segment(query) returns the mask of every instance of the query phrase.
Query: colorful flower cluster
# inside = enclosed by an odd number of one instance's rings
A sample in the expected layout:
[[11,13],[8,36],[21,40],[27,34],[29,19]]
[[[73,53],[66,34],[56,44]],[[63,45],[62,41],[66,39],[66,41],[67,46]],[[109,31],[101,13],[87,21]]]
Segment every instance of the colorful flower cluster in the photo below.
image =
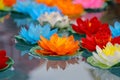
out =
[[[50,1],[42,0],[36,0],[37,3],[43,3],[48,5],[49,6],[57,6],[61,11],[64,15],[67,15],[72,18],[76,16],[80,16],[83,12],[84,10],[82,6],[80,5],[82,4],[73,4],[72,0],[48,0]],[[63,4],[64,4],[64,5],[63,6]],[[68,8],[68,6],[69,6],[69,7]]]
[[[112,33],[114,32],[111,32],[111,31],[108,24],[103,24],[95,17],[90,20],[86,20],[84,21],[79,18],[78,18],[76,22],[77,22],[77,25],[74,25],[73,23],[72,27],[77,33],[81,34],[85,34],[86,36],[86,38],[82,38],[81,41],[82,47],[83,47],[89,50],[90,51],[94,51],[97,49],[95,48],[96,46],[97,45],[102,48],[109,42],[112,42],[113,44],[118,43],[120,43],[119,38],[120,40],[120,36],[114,37],[112,37]],[[111,27],[112,31],[113,30],[115,29]]]
[[91,65],[101,68],[106,69],[110,68],[115,65],[118,64],[119,64],[120,60],[120,55],[119,57],[120,53],[120,24],[119,22],[115,22],[114,27],[110,25],[110,26],[107,24],[103,24],[95,17],[90,20],[86,19],[88,20],[83,20],[79,18],[76,20],[77,24],[78,25],[73,24],[72,26],[73,30],[75,30],[79,35],[83,34],[87,37],[83,38],[81,38],[81,46],[86,49],[90,51],[88,52],[92,52],[93,55],[87,58],[87,60]]

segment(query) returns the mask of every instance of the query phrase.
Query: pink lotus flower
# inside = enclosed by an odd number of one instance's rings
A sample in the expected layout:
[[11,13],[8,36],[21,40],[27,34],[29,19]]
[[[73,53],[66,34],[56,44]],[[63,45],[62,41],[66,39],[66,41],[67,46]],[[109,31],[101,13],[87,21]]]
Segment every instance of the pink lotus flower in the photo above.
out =
[[87,8],[85,9],[89,8],[93,9],[102,8],[103,4],[104,4],[105,0],[73,0],[73,3],[76,4],[82,4],[84,8]]

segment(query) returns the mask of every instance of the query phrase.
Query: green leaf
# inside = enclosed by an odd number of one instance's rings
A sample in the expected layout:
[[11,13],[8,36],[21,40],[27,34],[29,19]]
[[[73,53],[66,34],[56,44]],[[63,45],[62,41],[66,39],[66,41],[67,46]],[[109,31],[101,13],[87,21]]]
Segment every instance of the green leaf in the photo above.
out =
[[37,45],[38,44],[31,44],[26,42],[23,38],[19,36],[15,36],[16,41],[17,39],[17,44],[16,42],[15,46],[17,49],[22,51],[29,50],[33,47]]
[[109,69],[110,72],[115,75],[120,77],[120,67],[113,67]]
[[94,9],[89,8],[84,10],[89,13],[94,12],[98,12],[105,11],[107,8],[108,4],[106,3],[105,3],[102,8]]
[[0,10],[0,17],[3,17],[7,15],[8,13],[9,15],[9,11]]
[[38,46],[37,46],[35,47],[34,47],[31,49],[29,54],[34,57],[37,58],[41,59],[42,57],[42,59],[55,60],[67,60],[71,59],[75,57],[79,57],[81,53],[82,52],[77,52],[75,55],[71,56],[48,56],[36,53],[35,50],[40,49],[42,49]]
[[86,59],[91,56],[92,56],[92,53],[85,49],[81,48],[81,49],[83,52],[82,53],[82,57],[86,58]]
[[7,63],[8,64],[5,68],[1,69],[0,68],[0,72],[6,71],[7,69],[11,68],[14,63],[14,60],[13,62],[12,58],[9,57],[9,59]]
[[21,19],[25,18],[29,18],[31,17],[27,14],[20,13],[15,11],[11,11],[11,17],[14,18]]
[[85,35],[76,33],[69,32],[69,35],[73,35],[75,39],[76,40],[80,40],[80,39],[85,37]]
[[103,69],[107,69],[111,68],[111,67],[102,63],[95,61],[94,60],[92,56],[87,58],[87,62],[91,65],[95,67]]

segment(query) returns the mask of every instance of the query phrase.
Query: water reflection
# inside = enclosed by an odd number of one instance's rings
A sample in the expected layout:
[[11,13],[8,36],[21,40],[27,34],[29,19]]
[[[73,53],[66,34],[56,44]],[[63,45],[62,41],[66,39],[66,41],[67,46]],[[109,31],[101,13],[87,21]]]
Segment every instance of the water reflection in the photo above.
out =
[[79,64],[78,60],[80,59],[78,58],[74,58],[69,60],[63,61],[52,61],[48,60],[47,62],[46,69],[49,70],[50,68],[55,69],[62,68],[60,69],[65,70],[68,65],[73,64],[71,65],[78,64]]
[[37,79],[42,80],[49,80],[47,79],[56,80],[73,80],[77,78],[77,80],[94,80],[91,76],[88,70],[89,69],[84,68],[86,67],[86,64],[79,59],[78,58],[74,58],[76,59],[72,59],[67,61],[56,61],[58,62],[54,61],[49,61],[43,60],[41,61],[39,66],[29,72],[28,76],[29,76],[28,80],[39,80]]

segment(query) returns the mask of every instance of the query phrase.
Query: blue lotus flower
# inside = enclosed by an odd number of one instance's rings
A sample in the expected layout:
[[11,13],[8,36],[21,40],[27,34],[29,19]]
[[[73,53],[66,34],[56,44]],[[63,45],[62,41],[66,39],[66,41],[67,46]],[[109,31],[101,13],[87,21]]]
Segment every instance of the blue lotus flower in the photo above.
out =
[[29,29],[27,29],[24,27],[22,27],[20,33],[19,34],[25,41],[31,43],[29,44],[33,44],[37,43],[38,40],[40,40],[40,36],[42,36],[48,39],[50,39],[50,38],[53,34],[57,32],[57,29],[50,30],[50,25],[48,25],[48,24],[42,27],[39,25],[30,24]]
[[110,28],[112,35],[113,38],[119,36],[120,36],[120,23],[116,21],[114,24],[114,27],[110,25]]
[[45,14],[47,12],[48,13],[55,12],[59,12],[60,14],[60,10],[56,7],[49,7],[44,4],[38,4],[32,1],[26,1],[24,2],[19,2],[14,6],[14,10],[15,10],[22,13],[27,14],[28,14],[33,18],[31,19],[37,20],[37,18],[43,14]]

